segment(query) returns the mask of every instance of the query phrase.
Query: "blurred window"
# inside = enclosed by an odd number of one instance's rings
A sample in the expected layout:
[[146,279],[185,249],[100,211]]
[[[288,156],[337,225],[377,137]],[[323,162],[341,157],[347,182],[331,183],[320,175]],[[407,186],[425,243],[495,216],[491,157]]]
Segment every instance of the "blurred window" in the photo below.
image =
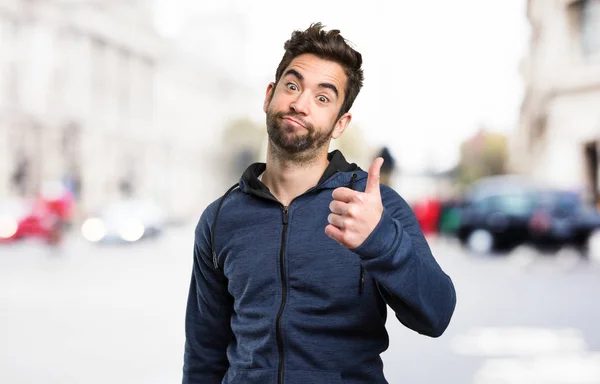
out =
[[500,201],[500,205],[503,209],[503,211],[509,214],[519,215],[523,215],[529,213],[532,209],[534,202],[533,196],[528,195],[524,194],[522,195],[508,195],[503,197]]
[[490,204],[493,210],[501,212],[505,214],[519,216],[526,215],[531,212],[534,205],[534,198],[532,195],[523,193],[524,194],[510,194],[494,196],[491,200]]
[[107,43],[100,39],[92,38],[92,58],[91,81],[92,87],[93,103],[101,113],[105,113],[106,109],[107,83],[106,60],[108,48]]
[[119,62],[118,66],[119,74],[118,95],[120,114],[123,119],[129,117],[130,109],[131,95],[130,88],[132,72],[131,68],[132,56],[127,50],[121,49],[119,52]]
[[493,198],[491,197],[487,197],[478,200],[473,203],[473,210],[477,213],[482,213],[489,212],[493,207]]
[[583,51],[586,57],[596,59],[600,59],[600,0],[582,0],[581,5],[581,24]]
[[565,214],[572,213],[582,208],[582,202],[578,194],[569,192],[563,192],[560,191],[556,192],[552,192],[542,193],[539,198],[538,202],[540,206],[545,207],[556,213],[563,213]]

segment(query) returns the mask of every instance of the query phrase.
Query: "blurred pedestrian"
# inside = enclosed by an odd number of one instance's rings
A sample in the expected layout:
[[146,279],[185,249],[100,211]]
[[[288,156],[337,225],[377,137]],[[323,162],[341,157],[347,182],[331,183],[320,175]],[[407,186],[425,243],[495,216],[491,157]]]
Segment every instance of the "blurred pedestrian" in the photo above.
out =
[[381,157],[384,161],[380,171],[380,182],[388,186],[391,186],[392,178],[394,171],[396,167],[396,161],[392,155],[388,147],[384,146],[378,154],[377,157]]
[[267,85],[264,107],[269,140],[266,163],[254,163],[245,170],[239,182],[206,208],[196,228],[193,265],[186,317],[186,340],[183,373],[183,383],[214,384],[386,383],[380,354],[387,349],[386,304],[392,308],[399,321],[416,332],[433,337],[439,337],[450,323],[456,301],[453,283],[436,262],[409,206],[393,189],[379,183],[383,159],[377,157],[367,172],[347,162],[340,151],[327,152],[331,139],[340,137],[351,121],[350,109],[363,83],[362,58],[336,30],[325,31],[318,22],[304,31],[295,31],[284,46],[285,52],[275,74],[275,81]]

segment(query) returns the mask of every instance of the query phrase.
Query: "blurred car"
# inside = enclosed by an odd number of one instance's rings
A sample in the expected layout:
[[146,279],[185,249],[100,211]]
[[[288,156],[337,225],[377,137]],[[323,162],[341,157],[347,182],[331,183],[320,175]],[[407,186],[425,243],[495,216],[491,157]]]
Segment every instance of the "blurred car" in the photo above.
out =
[[50,204],[41,198],[37,198],[32,200],[20,199],[16,199],[0,201],[0,243],[5,243],[27,238],[40,238],[49,242],[56,242],[60,223],[60,217]]
[[461,207],[457,235],[462,243],[475,252],[488,253],[494,250],[507,249],[526,242],[529,235],[529,225],[535,204],[535,197],[533,191],[524,190],[520,191],[501,191],[492,192],[477,196],[477,198],[466,200]]
[[164,231],[165,221],[163,212],[157,204],[150,200],[132,200],[119,201],[109,204],[97,214],[86,219],[81,226],[81,232],[83,237],[87,240],[94,243],[133,243],[143,239],[155,237],[161,234]]
[[438,225],[440,217],[441,207],[441,203],[439,200],[431,198],[425,198],[427,199],[422,199],[412,205],[412,209],[424,235],[430,235],[438,232]]
[[67,226],[71,224],[75,211],[76,201],[72,191],[67,188],[62,182],[53,180],[54,181],[47,181],[43,182],[38,199],[41,199],[58,218],[63,226]]
[[592,207],[586,207],[578,194],[568,191],[547,188],[518,176],[497,176],[484,179],[473,185],[466,195],[460,210],[457,236],[464,245],[475,252],[486,253],[496,250],[504,250],[526,243],[540,248],[559,247],[565,245],[572,245],[583,248],[592,232],[600,228],[600,214]]
[[559,246],[565,244],[574,246],[582,250],[586,247],[589,239],[593,232],[600,229],[600,214],[595,207],[585,205],[580,196],[573,192],[558,190],[544,190],[539,192],[538,200],[529,227],[532,242],[538,246],[543,248]]
[[460,223],[460,217],[462,202],[454,199],[441,202],[439,218],[438,225],[438,234],[446,236],[455,236],[459,229]]

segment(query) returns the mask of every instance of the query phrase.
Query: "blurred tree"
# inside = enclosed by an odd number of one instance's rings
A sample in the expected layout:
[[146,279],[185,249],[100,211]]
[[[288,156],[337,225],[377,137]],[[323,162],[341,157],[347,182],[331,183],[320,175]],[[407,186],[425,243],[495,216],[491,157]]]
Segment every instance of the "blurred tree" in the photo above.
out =
[[242,117],[231,120],[226,124],[223,137],[225,144],[233,148],[237,148],[252,147],[257,149],[261,147],[263,136],[267,129],[262,125],[258,124],[249,118],[243,117]]
[[250,119],[245,117],[241,117],[232,120],[226,124],[222,137],[223,143],[223,147],[227,148],[225,161],[229,161],[228,167],[236,178],[252,163],[258,161],[260,152],[266,133],[266,128]]
[[361,168],[364,167],[368,168],[371,163],[375,149],[366,138],[363,130],[357,125],[351,123],[339,138],[331,141],[330,150],[339,149],[343,154],[346,159],[350,162],[354,162],[360,166]]
[[458,181],[463,184],[469,184],[480,178],[489,176],[505,174],[506,170],[508,157],[508,139],[504,134],[489,132],[485,128],[481,128],[475,135],[461,144],[458,174]]

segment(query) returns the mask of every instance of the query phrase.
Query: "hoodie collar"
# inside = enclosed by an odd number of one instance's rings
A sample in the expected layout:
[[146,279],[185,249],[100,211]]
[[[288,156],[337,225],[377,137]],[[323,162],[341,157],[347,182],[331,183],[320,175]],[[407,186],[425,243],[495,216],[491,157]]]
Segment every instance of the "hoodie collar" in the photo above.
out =
[[[247,168],[240,179],[240,188],[245,192],[253,192],[262,195],[271,195],[269,190],[258,178],[266,169],[266,163],[254,163]],[[334,150],[328,154],[329,165],[328,166],[321,177],[317,185],[321,185],[333,175],[338,172],[344,172],[363,171],[354,163],[348,163],[341,152],[338,150]]]

